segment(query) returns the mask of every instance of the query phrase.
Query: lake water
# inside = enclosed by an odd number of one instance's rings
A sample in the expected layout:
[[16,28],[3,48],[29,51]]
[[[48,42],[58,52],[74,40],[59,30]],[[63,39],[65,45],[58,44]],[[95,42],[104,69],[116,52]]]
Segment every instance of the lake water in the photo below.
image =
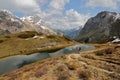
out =
[[85,51],[91,50],[96,48],[94,46],[86,45],[80,44],[82,45],[78,45],[70,46],[60,50],[53,53],[36,53],[29,55],[21,55],[8,57],[0,60],[0,75],[11,71],[19,68],[27,64],[29,64],[39,60],[42,60],[47,58],[59,56],[72,53],[78,53],[77,48],[77,47],[81,47],[81,48],[80,52]]

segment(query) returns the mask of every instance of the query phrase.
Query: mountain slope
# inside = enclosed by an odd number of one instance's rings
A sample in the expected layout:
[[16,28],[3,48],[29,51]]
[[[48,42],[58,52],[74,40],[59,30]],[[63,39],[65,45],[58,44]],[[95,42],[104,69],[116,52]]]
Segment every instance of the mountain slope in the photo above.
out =
[[55,51],[70,45],[74,43],[73,41],[67,39],[67,38],[55,35],[47,35],[38,33],[34,31],[28,31],[24,32],[21,32],[19,33],[6,35],[0,36],[0,58],[6,57],[9,56],[18,55],[31,54],[37,52],[50,52]]
[[25,25],[23,21],[22,23],[22,20],[21,20],[15,16],[14,15],[13,16],[11,12],[4,10],[0,10],[0,27],[1,31],[5,32],[0,34],[13,33],[24,31],[34,30],[30,27],[27,27],[30,25]]
[[31,25],[35,30],[35,31],[39,32],[50,35],[52,34],[56,34],[56,32],[49,28],[42,20],[39,16],[35,15],[36,16],[30,16],[21,18],[21,20]]
[[0,10],[0,35],[12,33],[16,33],[26,31],[36,31],[40,33],[42,33],[48,35],[56,35],[56,32],[48,27],[42,20],[40,17],[35,15],[36,16],[30,16],[21,18],[21,19],[15,16],[10,12],[5,10]]
[[120,22],[119,24],[120,20],[120,13],[111,12],[105,11],[99,13],[94,17],[90,18],[87,22],[84,27],[79,34],[78,39],[76,40],[80,41],[93,42],[105,42],[110,40],[108,39],[111,39],[115,36],[120,37],[120,24],[119,26]]

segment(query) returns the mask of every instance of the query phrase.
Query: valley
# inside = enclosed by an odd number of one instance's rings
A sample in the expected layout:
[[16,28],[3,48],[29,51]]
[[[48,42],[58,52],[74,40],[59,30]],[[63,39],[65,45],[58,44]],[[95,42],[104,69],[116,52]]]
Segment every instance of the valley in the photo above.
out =
[[[0,10],[0,80],[120,80],[120,13],[108,11],[102,11],[93,16],[90,16],[90,14],[85,15],[78,12],[73,9],[71,9],[68,11],[64,12],[61,7],[59,10],[63,11],[64,15],[58,11],[54,10],[59,13],[59,15],[57,15],[53,13],[55,12],[51,10],[57,9],[59,4],[54,5],[50,5],[53,7],[47,6],[51,8],[50,12],[49,9],[42,13],[41,9],[38,14],[35,10],[34,14],[24,14],[24,15],[18,12],[19,13],[10,12],[7,10]],[[59,0],[63,2],[59,3],[63,6],[65,1]],[[22,9],[24,9],[23,6]],[[46,3],[47,4],[50,2]],[[21,17],[16,17],[19,16]]]

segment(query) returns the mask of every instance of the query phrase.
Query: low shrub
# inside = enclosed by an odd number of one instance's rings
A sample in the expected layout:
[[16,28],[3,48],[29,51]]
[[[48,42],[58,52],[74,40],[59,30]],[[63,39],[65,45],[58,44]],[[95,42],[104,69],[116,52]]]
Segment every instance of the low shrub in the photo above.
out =
[[48,70],[47,68],[42,68],[35,73],[35,77],[39,78],[40,77],[46,74]]
[[60,73],[57,80],[69,80],[70,76],[69,72],[67,71],[62,72],[64,73]]
[[4,42],[4,40],[0,40],[0,43]]
[[99,56],[103,56],[104,54],[104,52],[102,51],[96,52],[96,55]]
[[109,48],[105,50],[105,54],[111,54],[115,51],[114,50],[113,48]]
[[57,70],[59,72],[65,71],[66,70],[66,66],[62,65],[58,67]]
[[35,36],[37,34],[34,32],[24,32],[18,35],[19,38],[24,38],[22,39],[26,38],[30,38]]
[[79,69],[78,74],[79,79],[86,80],[90,80],[91,74],[91,72],[87,70],[80,70]]
[[10,36],[6,35],[5,38],[12,38]]
[[47,38],[55,38],[55,36],[53,35],[48,35]]

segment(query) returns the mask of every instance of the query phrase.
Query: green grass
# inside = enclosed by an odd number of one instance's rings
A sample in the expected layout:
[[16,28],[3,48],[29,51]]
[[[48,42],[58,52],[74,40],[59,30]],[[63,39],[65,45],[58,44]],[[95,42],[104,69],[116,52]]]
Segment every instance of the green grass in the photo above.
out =
[[70,45],[62,45],[64,46],[60,46],[49,48],[38,49],[27,51],[25,54],[29,55],[30,54],[38,52],[42,53],[43,52],[49,52],[49,53],[57,51],[66,47]]
[[[15,34],[11,34],[3,36],[0,36],[0,58],[7,57],[7,56],[20,55],[27,54],[31,54],[35,52],[53,52],[68,46],[69,45],[73,44],[73,42],[69,40],[66,39],[66,38],[53,35],[50,35],[53,37],[49,37],[45,35],[35,32],[31,32],[27,31],[28,32],[23,32]],[[33,36],[33,35],[36,36],[34,35],[41,37],[45,37],[43,38],[38,38],[34,39]],[[52,43],[56,43],[57,44],[52,44]],[[22,35],[22,37],[19,36]],[[46,47],[49,46],[51,47]]]

